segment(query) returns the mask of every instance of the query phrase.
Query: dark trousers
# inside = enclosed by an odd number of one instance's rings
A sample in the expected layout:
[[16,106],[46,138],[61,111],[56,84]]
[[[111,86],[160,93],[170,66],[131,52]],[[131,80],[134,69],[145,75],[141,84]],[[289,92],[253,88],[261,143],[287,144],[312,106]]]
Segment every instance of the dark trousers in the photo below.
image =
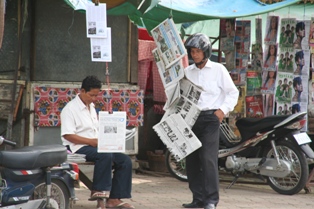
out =
[[93,190],[100,191],[110,191],[110,198],[118,199],[127,198],[131,198],[132,176],[132,163],[130,157],[122,153],[98,153],[96,147],[88,146],[84,146],[75,153],[86,154],[86,161],[95,162],[93,177]]
[[219,128],[220,122],[216,115],[212,114],[208,114],[204,115],[201,114],[194,125],[192,130],[201,142],[203,146],[186,157],[186,164],[189,187],[193,195],[193,201],[200,201],[207,205],[209,203],[217,205],[219,201],[219,184],[218,161],[219,139]]

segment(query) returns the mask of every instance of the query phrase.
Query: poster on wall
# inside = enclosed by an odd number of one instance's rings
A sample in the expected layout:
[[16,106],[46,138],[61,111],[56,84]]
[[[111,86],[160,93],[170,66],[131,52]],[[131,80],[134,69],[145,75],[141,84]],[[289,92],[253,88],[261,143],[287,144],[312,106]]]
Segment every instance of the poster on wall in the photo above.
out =
[[278,45],[276,44],[273,44],[269,45],[265,45],[265,49],[263,57],[264,61],[263,68],[263,70],[274,71],[276,70],[277,58]]
[[278,71],[280,72],[284,72],[293,73],[294,69],[295,60],[295,56],[294,49],[290,47],[280,47],[279,58],[278,67]]
[[263,99],[262,95],[255,95],[253,96],[246,96],[245,101],[246,99],[246,117],[251,118],[263,118]]
[[308,49],[309,47],[309,39],[310,27],[311,23],[310,20],[297,20],[296,26],[295,29],[295,34],[294,41],[293,45],[294,49]]
[[275,88],[275,95],[276,101],[281,102],[291,102],[293,83],[293,79],[294,77],[292,73],[286,73],[278,72],[277,75],[276,83]]
[[296,19],[294,18],[282,18],[281,21],[281,26],[280,30],[279,43],[280,47],[293,47],[293,43],[295,35]]
[[278,26],[279,22],[279,16],[268,16],[267,19],[265,35],[264,42],[265,44],[269,44],[273,45],[277,43]]

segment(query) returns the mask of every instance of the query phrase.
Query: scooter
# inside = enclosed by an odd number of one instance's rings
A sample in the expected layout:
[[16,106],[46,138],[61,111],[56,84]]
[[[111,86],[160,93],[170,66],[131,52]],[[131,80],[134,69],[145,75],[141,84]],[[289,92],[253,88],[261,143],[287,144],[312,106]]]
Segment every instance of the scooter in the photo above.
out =
[[[0,171],[1,175],[0,180],[0,209],[67,209],[72,208],[76,200],[74,187],[77,187],[78,183],[78,165],[75,163],[67,163],[67,150],[64,146],[56,144],[57,145],[30,146],[14,149],[0,151]],[[5,139],[4,137],[0,136],[0,145],[4,144],[13,146],[17,143]]]
[[[240,176],[246,173],[253,173],[266,180],[269,186],[275,191],[281,194],[290,195],[298,193],[305,187],[309,174],[309,161],[311,164],[314,158],[314,153],[309,144],[311,140],[306,132],[300,132],[306,123],[305,112],[288,115],[278,116],[276,115],[263,118],[242,118],[236,121],[236,125],[240,133],[241,137],[236,137],[234,133],[226,122],[221,123],[220,128],[220,148],[218,153],[219,163],[219,169],[232,174],[234,178],[228,188],[234,184]],[[170,173],[179,180],[187,181],[185,164],[185,160],[177,162],[172,154],[167,149],[166,156],[166,165]]]

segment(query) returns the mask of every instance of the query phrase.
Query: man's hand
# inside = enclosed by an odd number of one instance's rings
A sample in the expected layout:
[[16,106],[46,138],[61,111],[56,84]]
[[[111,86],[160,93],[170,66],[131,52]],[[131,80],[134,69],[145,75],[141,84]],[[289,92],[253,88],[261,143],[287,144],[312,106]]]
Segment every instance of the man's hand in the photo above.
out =
[[214,112],[214,113],[218,118],[220,122],[221,123],[224,117],[224,114],[222,110],[219,109]]

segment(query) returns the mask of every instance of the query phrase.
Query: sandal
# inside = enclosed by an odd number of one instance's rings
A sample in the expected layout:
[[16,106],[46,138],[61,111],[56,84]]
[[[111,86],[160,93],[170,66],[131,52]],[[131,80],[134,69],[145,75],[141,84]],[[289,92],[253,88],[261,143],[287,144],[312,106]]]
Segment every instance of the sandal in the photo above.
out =
[[90,198],[87,200],[92,201],[99,199],[109,198],[110,193],[107,191],[100,192],[98,191],[93,191]]
[[110,207],[107,205],[106,206],[107,209],[135,209],[135,207],[125,202],[122,202],[114,206]]

